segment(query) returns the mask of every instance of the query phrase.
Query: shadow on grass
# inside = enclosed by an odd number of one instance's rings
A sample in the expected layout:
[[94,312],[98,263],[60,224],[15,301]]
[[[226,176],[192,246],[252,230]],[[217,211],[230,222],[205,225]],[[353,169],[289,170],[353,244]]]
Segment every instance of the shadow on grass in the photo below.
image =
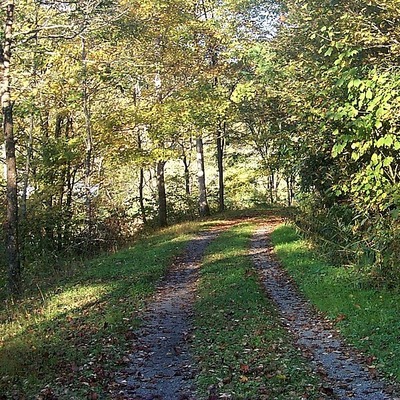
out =
[[[101,256],[87,262],[77,262],[58,275],[49,279],[46,283],[16,305],[6,303],[0,314],[0,393],[19,398],[32,398],[47,384],[60,399],[85,398],[93,392],[103,393],[111,379],[109,374],[120,364],[134,330],[139,324],[139,312],[145,300],[153,291],[156,284],[164,275],[173,258],[181,252],[193,233],[221,223],[215,218],[198,224],[184,224],[150,235],[129,248],[114,254]],[[235,263],[235,258],[227,249],[224,255],[231,265]],[[219,215],[225,219],[236,218],[233,214],[231,216]],[[243,215],[248,218],[247,210]]]
[[0,353],[0,393],[18,398],[33,398],[45,385],[50,385],[50,389],[59,399],[85,398],[92,393],[103,393],[110,382],[111,372],[120,365],[134,330],[139,325],[139,312],[146,298],[152,293],[157,282],[162,278],[171,262],[183,249],[190,237],[173,232],[161,233],[138,243],[133,247],[109,256],[101,256],[81,266],[79,274],[63,284],[56,287],[48,287],[42,294],[42,301],[29,299],[16,306],[3,310],[0,331],[1,348]]

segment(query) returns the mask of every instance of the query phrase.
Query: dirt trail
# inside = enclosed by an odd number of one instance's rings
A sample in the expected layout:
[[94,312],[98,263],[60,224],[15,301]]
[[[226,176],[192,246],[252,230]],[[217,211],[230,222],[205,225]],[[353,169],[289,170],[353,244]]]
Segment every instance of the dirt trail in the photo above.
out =
[[[225,229],[237,223],[231,222],[201,233],[189,243],[183,255],[174,263],[166,277],[159,286],[153,300],[149,304],[144,314],[143,327],[136,332],[133,351],[128,368],[120,372],[116,379],[120,388],[115,398],[121,400],[196,400],[195,384],[196,369],[190,354],[190,336],[192,328],[192,309],[199,276],[198,272],[207,246]],[[400,400],[385,392],[385,384],[371,375],[359,356],[345,345],[336,332],[328,322],[318,316],[312,308],[298,293],[293,283],[274,259],[268,236],[281,220],[269,218],[269,222],[259,226],[252,239],[250,253],[255,265],[259,269],[261,278],[269,295],[275,303],[281,315],[282,322],[291,333],[318,373],[323,375],[327,382],[325,394],[332,399],[349,400]]]
[[131,361],[129,367],[118,375],[117,381],[122,388],[118,396],[119,399],[141,400],[176,400],[195,399],[194,379],[196,371],[189,353],[189,340],[191,328],[192,306],[198,279],[198,271],[203,257],[208,244],[218,236],[223,229],[227,228],[229,224],[201,233],[189,243],[183,255],[174,263],[165,279],[161,283],[152,302],[148,306],[143,318],[143,326],[136,334],[136,339],[134,344],[135,352],[129,357]]
[[386,387],[383,382],[377,379],[368,372],[367,366],[363,364],[359,356],[348,348],[339,337],[337,333],[327,322],[315,315],[311,307],[299,294],[292,282],[271,255],[272,250],[268,239],[268,235],[280,221],[272,221],[268,224],[259,226],[253,237],[251,245],[251,252],[255,265],[260,271],[264,285],[269,295],[275,303],[282,317],[282,321],[287,328],[295,337],[298,344],[312,361],[312,363],[317,371],[325,375],[328,383],[327,392],[331,392],[332,397],[344,400],[387,400],[396,398],[384,392]]

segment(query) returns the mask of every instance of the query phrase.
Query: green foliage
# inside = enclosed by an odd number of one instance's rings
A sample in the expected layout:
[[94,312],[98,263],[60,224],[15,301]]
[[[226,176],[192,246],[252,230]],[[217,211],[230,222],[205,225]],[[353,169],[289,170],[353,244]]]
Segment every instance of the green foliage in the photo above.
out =
[[[396,240],[400,197],[399,154],[400,76],[398,67],[399,47],[399,11],[395,0],[358,2],[284,0],[280,2],[249,0],[204,1],[195,5],[189,0],[126,2],[101,2],[64,8],[25,0],[17,0],[13,70],[14,118],[18,142],[19,193],[29,193],[22,197],[21,230],[25,263],[33,262],[36,254],[52,255],[70,251],[91,252],[112,247],[134,236],[144,220],[154,225],[158,211],[156,163],[166,161],[167,205],[171,222],[197,216],[193,139],[201,136],[205,144],[206,174],[211,207],[216,210],[218,203],[218,178],[214,146],[217,136],[223,141],[226,203],[229,207],[242,207],[262,202],[282,202],[284,189],[290,204],[294,190],[317,200],[308,204],[307,230],[323,242],[333,232],[342,260],[364,259],[383,270],[395,271],[396,246],[384,242],[385,233],[359,222],[369,220]],[[183,167],[178,164],[184,155],[189,163],[190,189],[185,186]]]
[[358,261],[357,257],[361,248],[357,231],[353,229],[354,211],[347,204],[335,204],[321,208],[321,197],[313,195],[303,195],[300,204],[300,212],[295,215],[295,222],[300,231],[313,242],[330,261],[336,265],[348,265],[356,263]]
[[354,68],[350,72],[345,71],[337,86],[347,88],[347,101],[339,106],[334,105],[328,115],[334,125],[339,126],[334,133],[336,137],[332,151],[333,157],[338,157],[340,162],[351,162],[354,166],[354,171],[351,179],[346,183],[341,182],[335,187],[336,191],[341,191],[354,199],[356,207],[363,210],[368,209],[372,211],[384,211],[391,207],[397,207],[398,191],[398,179],[395,167],[398,163],[398,151],[400,147],[397,136],[398,126],[399,94],[397,89],[400,82],[400,75],[378,70],[376,68],[366,72],[364,79],[354,78]]
[[[212,141],[221,123],[233,124],[235,111],[230,96],[237,77],[241,72],[240,56],[243,44],[254,41],[255,20],[242,26],[241,22],[263,6],[260,1],[207,1],[204,9],[189,0],[128,2],[123,1],[73,5],[65,8],[24,0],[16,1],[17,12],[13,73],[15,102],[14,119],[19,141],[18,162],[21,192],[29,194],[20,200],[25,208],[20,222],[26,263],[32,262],[32,255],[67,251],[90,252],[112,247],[119,241],[128,240],[144,220],[153,224],[157,213],[157,180],[155,165],[160,160],[167,162],[167,168],[185,155],[193,165],[193,138],[203,136]],[[188,195],[183,183],[183,175],[177,166],[167,170],[168,208],[171,221],[193,218],[197,213],[195,202],[196,190],[191,187],[192,194]],[[139,188],[139,169],[143,170],[143,187]],[[193,182],[194,167],[189,172]]]
[[[287,119],[293,122],[290,135],[296,137],[296,145],[291,152],[291,164],[299,175],[301,194],[297,197],[303,200],[302,211],[308,214],[301,218],[301,227],[338,262],[355,262],[368,270],[387,271],[376,276],[376,284],[381,284],[383,275],[387,274],[387,281],[392,282],[397,268],[392,260],[398,257],[397,248],[391,243],[398,230],[397,211],[399,207],[399,153],[400,77],[398,68],[399,12],[394,0],[388,0],[382,3],[374,1],[364,4],[356,1],[342,2],[289,0],[281,3],[284,11],[278,33],[270,45],[273,49],[275,70],[279,69],[279,96],[286,100],[283,108]],[[275,141],[275,149],[284,149],[289,140]],[[280,157],[277,162],[278,168],[283,169],[286,161]],[[265,75],[272,77],[271,70],[265,69]],[[270,87],[265,85],[266,93]]]
[[302,198],[300,204],[301,212],[297,213],[294,219],[297,227],[321,252],[331,263],[337,266],[350,266],[358,271],[364,283],[376,288],[389,287],[396,287],[400,284],[398,259],[400,255],[400,249],[398,245],[399,235],[399,228],[396,211],[386,216],[380,214],[373,216],[358,213],[349,204],[343,203],[321,207],[321,199],[317,196],[307,195]]

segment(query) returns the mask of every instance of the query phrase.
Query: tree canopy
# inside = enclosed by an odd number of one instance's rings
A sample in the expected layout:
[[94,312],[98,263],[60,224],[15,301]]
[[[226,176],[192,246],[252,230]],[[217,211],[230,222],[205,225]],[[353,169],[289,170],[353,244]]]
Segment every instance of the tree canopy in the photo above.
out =
[[79,254],[107,249],[133,237],[143,224],[170,222],[224,209],[273,202],[301,205],[300,226],[324,243],[336,237],[345,260],[365,257],[383,273],[395,275],[398,252],[399,177],[400,53],[400,13],[397,0],[347,1],[178,0],[112,1],[97,0],[61,1],[9,0],[3,3],[4,30],[1,37],[2,97],[6,171],[2,182],[4,203],[8,210],[4,213],[9,290],[15,294],[21,288],[20,261],[27,269],[40,254],[55,256],[61,252]]

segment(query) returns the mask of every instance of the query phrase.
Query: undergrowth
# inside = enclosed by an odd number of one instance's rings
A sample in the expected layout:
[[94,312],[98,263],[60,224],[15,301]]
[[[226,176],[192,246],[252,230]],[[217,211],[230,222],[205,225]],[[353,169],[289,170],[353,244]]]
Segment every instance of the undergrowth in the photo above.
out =
[[323,205],[322,199],[317,196],[310,196],[300,201],[300,209],[290,216],[303,235],[313,243],[324,257],[334,266],[349,265],[357,267],[365,283],[376,288],[391,287],[400,287],[399,261],[400,255],[400,227],[397,209],[373,213],[365,210],[357,210],[344,202],[340,204],[335,204],[328,207]]

